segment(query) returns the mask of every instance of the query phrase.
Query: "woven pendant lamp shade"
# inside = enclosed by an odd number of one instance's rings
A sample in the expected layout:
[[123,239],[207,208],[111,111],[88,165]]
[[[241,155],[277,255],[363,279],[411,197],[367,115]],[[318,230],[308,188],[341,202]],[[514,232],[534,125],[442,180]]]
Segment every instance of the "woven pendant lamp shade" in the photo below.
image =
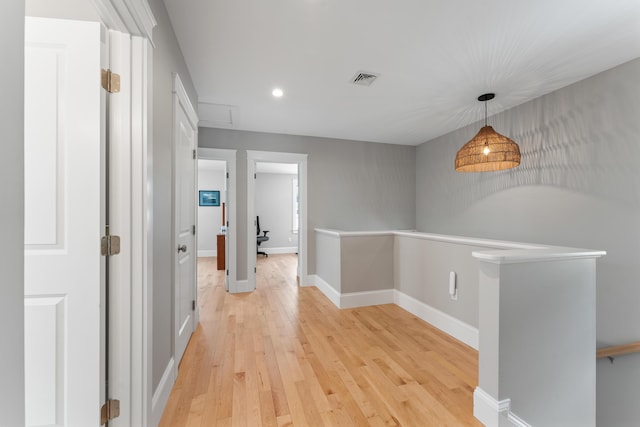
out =
[[[455,161],[455,170],[461,172],[487,172],[508,169],[519,166],[521,157],[519,147],[513,140],[496,132],[491,126],[485,126],[480,129],[478,133],[458,151]],[[489,153],[485,155],[485,147],[488,148]]]
[[455,170],[459,172],[487,172],[496,171],[513,168],[519,165],[521,157],[519,147],[514,141],[507,137],[496,132],[492,127],[487,125],[487,101],[492,100],[496,95],[492,93],[487,93],[478,97],[478,101],[485,102],[485,126],[481,128],[477,134],[458,151],[455,160]]

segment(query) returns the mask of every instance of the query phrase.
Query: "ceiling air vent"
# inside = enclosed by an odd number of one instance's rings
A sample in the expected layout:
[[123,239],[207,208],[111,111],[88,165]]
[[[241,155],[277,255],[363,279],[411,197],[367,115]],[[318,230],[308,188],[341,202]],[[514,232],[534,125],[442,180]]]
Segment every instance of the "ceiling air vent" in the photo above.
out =
[[380,74],[376,74],[368,72],[358,72],[352,77],[351,81],[353,84],[365,86],[370,86],[373,82],[379,75]]

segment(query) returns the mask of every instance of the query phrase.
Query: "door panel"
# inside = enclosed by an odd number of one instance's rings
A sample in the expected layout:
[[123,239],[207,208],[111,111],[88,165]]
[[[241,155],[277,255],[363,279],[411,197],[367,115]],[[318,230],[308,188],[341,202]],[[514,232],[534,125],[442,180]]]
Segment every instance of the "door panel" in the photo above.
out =
[[196,258],[195,236],[192,228],[195,223],[195,191],[196,161],[193,154],[196,146],[196,128],[187,111],[186,101],[176,94],[175,107],[175,132],[174,136],[175,152],[175,207],[175,237],[177,254],[175,269],[175,284],[176,298],[175,302],[176,318],[176,341],[175,350],[176,362],[179,363],[195,326],[193,304],[195,300],[195,268]]
[[99,23],[33,18],[27,18],[25,32],[25,359],[26,425],[53,426],[93,426],[99,423],[100,391],[100,290],[103,271],[99,250],[103,196],[102,192],[100,90],[99,82],[101,41]]

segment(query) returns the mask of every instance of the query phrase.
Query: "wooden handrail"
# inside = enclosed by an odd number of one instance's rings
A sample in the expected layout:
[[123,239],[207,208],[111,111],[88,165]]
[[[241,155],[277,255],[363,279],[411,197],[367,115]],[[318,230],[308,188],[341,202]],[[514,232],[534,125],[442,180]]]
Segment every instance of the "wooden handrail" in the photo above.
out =
[[606,357],[611,358],[632,353],[640,352],[640,342],[634,342],[627,344],[621,345],[602,348],[597,350],[597,359],[605,358]]

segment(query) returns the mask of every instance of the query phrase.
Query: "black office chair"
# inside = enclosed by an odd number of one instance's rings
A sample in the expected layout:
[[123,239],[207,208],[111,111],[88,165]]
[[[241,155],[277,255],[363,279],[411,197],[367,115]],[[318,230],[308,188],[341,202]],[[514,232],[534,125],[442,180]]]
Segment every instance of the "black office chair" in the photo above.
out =
[[265,257],[269,257],[267,253],[259,250],[259,246],[264,242],[269,240],[269,237],[267,236],[268,230],[266,230],[262,231],[264,235],[260,235],[261,232],[259,220],[259,216],[257,216],[256,219],[257,241],[257,255],[261,254],[265,256]]

